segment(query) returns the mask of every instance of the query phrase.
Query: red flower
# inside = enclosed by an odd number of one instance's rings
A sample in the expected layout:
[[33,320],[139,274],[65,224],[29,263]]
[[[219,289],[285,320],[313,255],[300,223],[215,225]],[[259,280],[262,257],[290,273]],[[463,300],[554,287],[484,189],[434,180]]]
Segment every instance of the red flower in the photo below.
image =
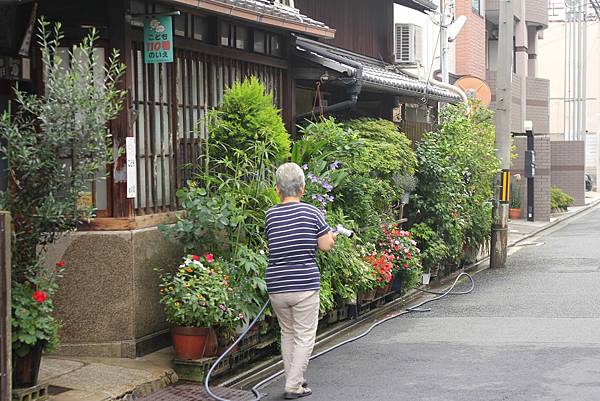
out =
[[60,261],[56,263],[56,267],[61,268],[63,268],[65,266],[65,262],[64,261]]
[[206,253],[204,256],[206,260],[208,263],[212,263],[214,261],[214,257],[213,254],[209,253]]
[[191,259],[194,261],[199,261],[200,259],[200,257],[196,255],[192,255]]
[[33,299],[38,302],[41,303],[45,302],[47,298],[47,294],[45,292],[41,291],[37,290],[39,291],[35,291],[33,295]]

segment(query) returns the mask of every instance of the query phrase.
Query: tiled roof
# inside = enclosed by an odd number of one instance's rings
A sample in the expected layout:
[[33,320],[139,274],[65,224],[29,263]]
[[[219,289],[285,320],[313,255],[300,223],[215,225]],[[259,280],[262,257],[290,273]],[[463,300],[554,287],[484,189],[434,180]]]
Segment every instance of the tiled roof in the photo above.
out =
[[[430,99],[452,103],[461,102],[461,96],[455,92],[438,85],[408,75],[403,73],[392,65],[387,64],[380,60],[355,53],[316,41],[301,37],[297,37],[296,47],[300,54],[305,56],[318,63],[335,70],[356,77],[355,63],[359,63],[362,69],[361,85],[367,90],[388,92],[406,96],[423,97]],[[305,47],[318,48],[316,52]],[[345,58],[352,65],[344,64]]]
[[318,28],[323,28],[328,29],[327,25],[322,22],[313,19],[300,13],[298,9],[286,6],[272,0],[218,0],[219,2],[262,14],[273,16]]

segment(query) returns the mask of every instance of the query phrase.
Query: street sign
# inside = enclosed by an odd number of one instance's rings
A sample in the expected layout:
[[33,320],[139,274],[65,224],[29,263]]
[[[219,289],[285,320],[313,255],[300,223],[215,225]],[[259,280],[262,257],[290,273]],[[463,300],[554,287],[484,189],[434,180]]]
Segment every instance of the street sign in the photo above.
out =
[[127,198],[135,198],[137,195],[137,179],[136,146],[135,137],[126,137],[126,164],[127,186]]
[[173,62],[173,43],[172,16],[154,16],[145,19],[144,26],[144,61],[146,64],[153,63],[168,63]]

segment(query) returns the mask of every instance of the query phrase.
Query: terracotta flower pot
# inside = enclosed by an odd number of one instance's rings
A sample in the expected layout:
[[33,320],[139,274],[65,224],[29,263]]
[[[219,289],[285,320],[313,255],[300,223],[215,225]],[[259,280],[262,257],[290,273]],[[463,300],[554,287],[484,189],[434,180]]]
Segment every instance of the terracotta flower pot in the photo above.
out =
[[172,328],[171,333],[174,350],[177,358],[180,359],[199,359],[205,356],[207,349],[213,353],[216,351],[216,339],[212,340],[215,332],[210,328],[186,327],[177,326]]
[[13,370],[12,374],[13,388],[25,388],[34,386],[37,384],[38,376],[44,344],[40,342],[32,348],[31,352],[23,357],[18,356],[13,354],[12,366]]
[[521,209],[519,208],[509,208],[509,218],[512,220],[517,220],[521,218]]

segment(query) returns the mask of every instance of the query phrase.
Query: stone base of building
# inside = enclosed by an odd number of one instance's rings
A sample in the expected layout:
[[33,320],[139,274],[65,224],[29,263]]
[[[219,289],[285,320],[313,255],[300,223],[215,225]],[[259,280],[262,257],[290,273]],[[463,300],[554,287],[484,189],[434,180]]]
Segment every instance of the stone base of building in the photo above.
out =
[[159,273],[156,269],[175,270],[183,253],[178,245],[164,239],[163,234],[154,227],[136,230],[118,231],[79,232],[70,234],[61,239],[48,250],[47,261],[50,268],[59,260],[65,261],[65,273],[59,280],[60,288],[54,299],[57,318],[62,322],[61,344],[56,352],[63,355],[119,357],[135,358],[169,345],[169,328],[159,301]]

